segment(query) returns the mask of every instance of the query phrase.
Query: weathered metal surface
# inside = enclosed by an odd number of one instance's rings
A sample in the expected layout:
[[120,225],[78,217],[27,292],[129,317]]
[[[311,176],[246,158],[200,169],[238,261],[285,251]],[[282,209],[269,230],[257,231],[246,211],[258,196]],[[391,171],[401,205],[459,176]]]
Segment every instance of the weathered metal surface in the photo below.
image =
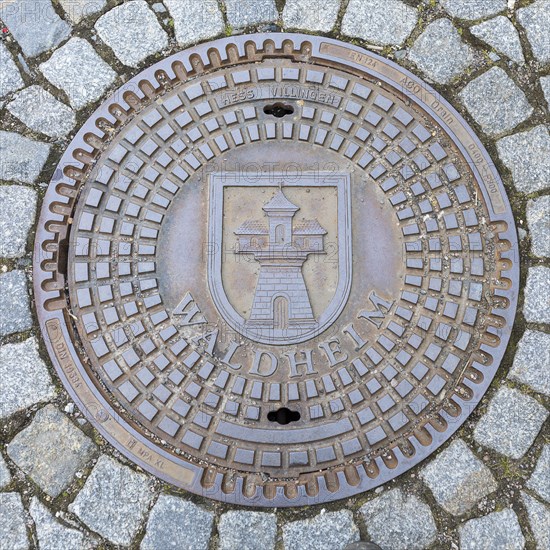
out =
[[453,434],[483,396],[505,351],[514,317],[518,286],[517,238],[503,185],[485,150],[458,113],[430,87],[391,62],[361,49],[326,38],[272,33],[224,39],[181,52],[151,67],[123,86],[93,114],[69,146],[48,189],[37,233],[34,279],[38,311],[50,355],[66,387],[103,435],[130,459],[174,485],[220,500],[257,506],[296,506],[342,498],[382,484],[420,462]]

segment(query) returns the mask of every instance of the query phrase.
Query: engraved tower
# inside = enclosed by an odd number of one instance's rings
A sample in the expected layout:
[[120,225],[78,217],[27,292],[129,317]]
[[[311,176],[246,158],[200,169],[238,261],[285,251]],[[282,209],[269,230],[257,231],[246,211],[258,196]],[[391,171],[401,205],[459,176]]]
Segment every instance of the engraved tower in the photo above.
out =
[[303,275],[302,267],[310,254],[324,254],[324,236],[328,232],[315,220],[304,220],[294,223],[293,219],[299,208],[288,200],[281,188],[273,198],[263,206],[268,221],[250,220],[243,223],[235,232],[238,239],[235,254],[252,254],[260,264],[260,272],[254,296],[251,314],[245,325],[264,336],[295,336],[314,328],[316,324]]

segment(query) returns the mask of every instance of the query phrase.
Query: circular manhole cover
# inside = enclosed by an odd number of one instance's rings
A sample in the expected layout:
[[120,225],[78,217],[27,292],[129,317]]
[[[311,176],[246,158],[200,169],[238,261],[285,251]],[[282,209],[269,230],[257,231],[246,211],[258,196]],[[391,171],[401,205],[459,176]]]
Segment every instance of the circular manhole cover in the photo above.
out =
[[518,284],[517,240],[512,216],[502,183],[485,150],[459,114],[431,88],[391,62],[356,47],[325,38],[287,34],[269,34],[224,39],[181,52],[149,68],[121,88],[91,116],[64,154],[46,194],[36,242],[35,288],[39,314],[49,352],[66,387],[100,432],[131,460],[174,485],[221,500],[264,506],[303,505],[345,497],[381,484],[417,464],[450,437],[482,398],[504,354],[514,316]]

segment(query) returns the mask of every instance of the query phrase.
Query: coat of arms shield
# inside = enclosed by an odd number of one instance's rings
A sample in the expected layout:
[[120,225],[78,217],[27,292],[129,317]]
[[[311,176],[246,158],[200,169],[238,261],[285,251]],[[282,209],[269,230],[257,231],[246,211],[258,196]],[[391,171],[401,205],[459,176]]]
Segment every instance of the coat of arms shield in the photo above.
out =
[[247,338],[264,344],[285,345],[302,342],[318,336],[335,321],[345,305],[350,292],[352,275],[351,203],[349,174],[341,173],[308,173],[290,178],[282,173],[260,174],[256,175],[221,172],[210,174],[208,283],[213,300],[221,315],[232,328]]

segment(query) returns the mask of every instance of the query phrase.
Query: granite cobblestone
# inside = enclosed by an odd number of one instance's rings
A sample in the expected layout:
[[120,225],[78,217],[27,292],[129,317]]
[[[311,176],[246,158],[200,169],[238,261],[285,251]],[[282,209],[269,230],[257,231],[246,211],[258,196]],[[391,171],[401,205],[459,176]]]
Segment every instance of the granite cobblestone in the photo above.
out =
[[12,92],[16,91],[24,86],[24,82],[20,72],[11,54],[4,43],[0,42],[0,63],[2,67],[2,72],[0,76],[0,98]]
[[546,444],[543,448],[536,465],[535,469],[532,474],[527,483],[528,488],[534,491],[548,503],[550,504],[550,444]]
[[499,156],[503,162],[511,172],[514,184],[517,190],[524,193],[532,193],[550,188],[550,136],[548,127],[544,125],[539,125],[531,129],[516,133],[501,139],[496,143]]
[[283,526],[283,538],[285,550],[316,550],[322,547],[331,548],[331,550],[344,550],[348,544],[359,540],[359,530],[354,522],[352,513],[348,509],[335,512],[324,512],[310,519],[291,522]]
[[74,112],[70,108],[59,101],[51,94],[40,86],[35,85],[24,89],[16,94],[14,98],[7,106],[7,110],[20,120],[30,129],[48,136],[56,138],[64,137],[71,131],[75,124],[75,117]]
[[470,82],[458,95],[474,119],[486,133],[495,136],[512,130],[532,114],[533,108],[529,103],[524,93],[500,67],[494,67]]
[[550,75],[548,76],[544,76],[540,78],[540,82],[547,105],[547,109],[550,110]]
[[79,109],[91,102],[99,99],[116,79],[116,73],[96,52],[89,42],[79,37],[73,37],[53,54],[46,62],[42,63],[39,67],[46,78],[54,85],[66,93],[73,108]]
[[3,457],[0,454],[0,490],[4,489],[5,487],[9,485],[12,479],[9,469]]
[[259,512],[231,510],[221,515],[218,526],[218,530],[220,538],[220,550],[232,550],[236,548],[243,550],[272,550],[275,548],[277,531],[277,519],[276,514]]
[[499,52],[505,55],[518,64],[523,64],[525,60],[520,39],[517,31],[510,19],[504,16],[499,16],[474,26],[470,29],[472,34],[485,42]]
[[448,512],[455,515],[460,515],[469,511],[478,503],[480,499],[493,492],[497,489],[497,484],[489,469],[474,455],[464,441],[459,439],[452,442],[450,446],[429,463],[421,472],[421,476],[432,492],[438,503]]
[[519,23],[524,27],[534,55],[536,59],[542,63],[546,63],[550,62],[550,34],[547,29],[550,28],[550,0],[537,0],[531,4],[518,10],[516,14]]
[[283,13],[283,20],[285,28],[298,29],[305,29],[309,31],[313,31],[328,32],[332,30],[336,22],[338,13],[340,8],[340,0],[287,0]]
[[550,323],[550,309],[549,305],[550,297],[550,268],[540,266],[530,268],[528,272],[524,293],[525,298],[523,310],[524,316],[527,322],[538,323]]
[[463,42],[457,30],[447,18],[440,18],[430,23],[410,49],[408,57],[429,79],[441,84],[447,84],[462,74],[473,61],[473,52],[469,46]]
[[538,257],[550,257],[550,195],[546,195],[529,201],[527,205],[527,220],[531,238],[531,253]]
[[525,544],[525,539],[522,533],[518,518],[512,510],[508,509],[499,512],[495,512],[483,517],[470,520],[460,527],[460,544],[461,550],[520,550],[524,548]]
[[513,364],[508,377],[512,380],[528,385],[535,391],[550,396],[550,376],[548,376],[548,365],[550,365],[550,334],[527,329],[519,342]]
[[123,545],[130,545],[144,521],[145,515],[153,496],[149,478],[119,463],[106,455],[102,455],[73,503],[69,505],[69,511],[73,513],[93,531],[104,537],[114,544]]
[[[152,510],[147,524],[145,536],[139,550],[157,550],[161,548],[169,548],[174,545],[174,541],[178,541],[178,545],[182,548],[189,548],[195,550],[208,550],[213,521],[213,514],[190,502],[177,497],[166,495],[161,495]],[[246,550],[245,546],[233,546],[242,550]],[[262,533],[258,533],[258,537],[263,537]]]
[[26,183],[32,183],[37,179],[45,164],[50,151],[50,145],[24,137],[14,132],[0,131],[0,156],[3,160],[0,164],[0,179],[7,181],[14,181]]
[[474,431],[474,439],[481,445],[492,449],[504,455],[517,460],[521,458],[529,449],[549,414],[545,407],[533,398],[517,390],[502,386],[491,400],[487,412],[479,421]]
[[131,0],[114,8],[99,18],[94,27],[100,37],[113,51],[115,55],[123,64],[133,67],[138,67],[146,58],[163,50],[168,44],[168,36],[160,25],[153,11],[149,9],[147,2],[143,0]]
[[25,512],[21,498],[18,493],[0,493],[0,540],[6,549],[13,550],[28,550],[30,546],[27,534]]
[[78,471],[95,455],[96,445],[76,427],[58,410],[52,405],[48,405],[37,412],[31,424],[17,435],[7,447],[7,453],[16,465],[50,496],[55,498],[69,485]]
[[49,511],[47,507],[40,502],[38,498],[34,497],[31,501],[29,511],[35,526],[40,550],[90,550],[97,546],[92,539],[80,531],[66,526],[57,521]]
[[19,258],[25,255],[28,236],[35,220],[37,200],[37,193],[32,189],[27,187],[16,185],[6,185],[0,187],[0,257],[5,258]]
[[214,36],[221,33],[224,29],[224,21],[217,0],[204,0],[200,3],[195,0],[165,0],[164,2],[174,22],[176,40],[180,45],[185,46]]
[[527,512],[531,529],[538,549],[546,550],[550,548],[550,508],[531,496],[524,492],[522,492],[522,500]]
[[33,324],[30,309],[30,305],[27,280],[25,273],[19,269],[5,273],[0,273],[0,309],[2,312],[0,319],[0,336],[4,336],[25,331],[31,329]]
[[39,355],[37,342],[35,338],[29,338],[23,342],[3,345],[0,349],[0,379],[2,383],[2,392],[0,392],[0,420],[5,419],[17,412],[21,411],[33,405],[47,401],[53,398],[56,393],[46,366]]
[[52,49],[68,38],[71,32],[71,25],[59,17],[52,4],[51,0],[14,0],[0,4],[0,17],[12,34],[26,56],[33,57]]
[[59,0],[60,4],[70,21],[77,25],[79,23],[84,19],[101,11],[107,4],[107,0]]
[[476,20],[489,17],[507,9],[507,0],[440,0],[441,4],[451,16],[461,19],[470,20]]
[[278,11],[274,0],[225,0],[227,19],[230,26],[235,29],[266,23],[277,21],[278,17]]
[[345,35],[359,37],[371,43],[381,45],[401,45],[411,33],[418,21],[418,14],[416,9],[398,0],[350,0],[342,22],[342,31]]
[[368,502],[359,509],[363,517],[367,531],[373,542],[384,548],[390,548],[394,550],[421,550],[433,543],[436,537],[437,529],[435,521],[429,506],[420,500],[414,495],[406,495],[400,488],[395,488]]

